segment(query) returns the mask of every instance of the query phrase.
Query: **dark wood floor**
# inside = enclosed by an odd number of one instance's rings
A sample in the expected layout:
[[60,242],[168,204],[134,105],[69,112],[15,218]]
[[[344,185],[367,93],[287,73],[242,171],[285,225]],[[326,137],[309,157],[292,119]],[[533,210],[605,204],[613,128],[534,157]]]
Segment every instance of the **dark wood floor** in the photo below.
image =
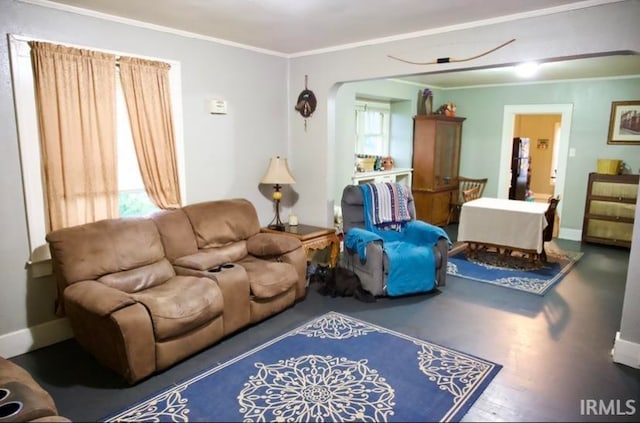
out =
[[[640,370],[613,363],[610,355],[616,332],[619,328],[629,254],[629,250],[558,240],[559,247],[586,253],[574,269],[543,297],[453,277],[448,278],[447,285],[434,294],[379,300],[375,303],[363,303],[351,298],[330,298],[317,295],[315,283],[311,285],[307,298],[284,312],[239,333],[179,364],[132,387],[125,386],[118,377],[101,367],[71,339],[12,359],[27,369],[53,395],[61,414],[75,421],[96,421],[132,403],[210,367],[226,361],[327,311],[336,311],[419,338],[462,351],[502,364],[503,368],[462,421],[640,421]],[[618,401],[620,414],[626,412],[627,400],[633,400],[636,408],[634,415],[581,415],[581,403],[588,400]]]

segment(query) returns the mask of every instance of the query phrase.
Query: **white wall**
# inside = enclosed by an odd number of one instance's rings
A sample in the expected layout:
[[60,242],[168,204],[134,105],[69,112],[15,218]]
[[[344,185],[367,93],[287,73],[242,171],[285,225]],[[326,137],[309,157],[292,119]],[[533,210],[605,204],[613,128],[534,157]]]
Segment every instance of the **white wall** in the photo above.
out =
[[[0,344],[10,338],[13,333],[54,320],[55,285],[51,277],[32,279],[24,265],[29,258],[27,228],[22,188],[19,149],[10,73],[7,34],[13,34],[56,42],[179,61],[181,65],[186,174],[186,198],[189,203],[225,198],[244,197],[255,203],[262,224],[267,224],[273,216],[270,187],[259,187],[259,181],[266,170],[269,157],[288,154],[287,58],[280,57],[194,38],[186,37],[9,0],[0,0],[0,30],[5,38],[0,44],[0,167],[2,174],[0,185],[0,235]],[[208,111],[209,99],[225,99],[228,103],[228,115],[211,115]]]
[[638,197],[639,201],[636,206],[635,215],[635,222],[630,253],[630,258],[627,276],[621,321],[621,326],[616,338],[613,357],[614,361],[636,368],[640,368],[640,308],[637,307],[640,302],[640,204],[640,184],[638,187]]

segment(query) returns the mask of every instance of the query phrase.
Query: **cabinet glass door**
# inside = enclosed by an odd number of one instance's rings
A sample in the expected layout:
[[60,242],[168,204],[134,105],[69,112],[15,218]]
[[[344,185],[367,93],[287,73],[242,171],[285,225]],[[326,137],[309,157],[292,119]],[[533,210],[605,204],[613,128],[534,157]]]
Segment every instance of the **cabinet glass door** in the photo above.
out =
[[450,187],[454,187],[457,181],[459,164],[460,132],[460,124],[457,122],[438,122],[437,125],[435,147],[434,189]]

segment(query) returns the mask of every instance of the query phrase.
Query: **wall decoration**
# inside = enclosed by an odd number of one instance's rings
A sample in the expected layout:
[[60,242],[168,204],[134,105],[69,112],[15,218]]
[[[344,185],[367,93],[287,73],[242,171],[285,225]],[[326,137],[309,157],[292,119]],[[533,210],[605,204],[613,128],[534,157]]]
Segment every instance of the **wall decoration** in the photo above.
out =
[[640,145],[640,101],[612,101],[608,137],[607,144],[621,144]]
[[537,138],[537,146],[536,144],[537,149],[548,149],[550,144],[550,143],[549,139],[543,139],[539,138],[538,140]]
[[317,101],[315,96],[313,92],[307,88],[308,78],[309,76],[305,75],[305,89],[300,93],[298,97],[297,102],[294,108],[305,118],[304,124],[305,132],[307,128],[307,118],[309,118],[315,110],[317,105]]
[[502,48],[515,41],[516,39],[514,38],[498,46],[486,51],[476,55],[470,57],[459,59],[447,57],[438,58],[432,61],[423,62],[419,62],[411,61],[404,59],[391,55],[386,55],[390,58],[403,62],[410,64],[421,65],[426,65],[446,63],[463,62],[470,61],[487,55],[497,50]]

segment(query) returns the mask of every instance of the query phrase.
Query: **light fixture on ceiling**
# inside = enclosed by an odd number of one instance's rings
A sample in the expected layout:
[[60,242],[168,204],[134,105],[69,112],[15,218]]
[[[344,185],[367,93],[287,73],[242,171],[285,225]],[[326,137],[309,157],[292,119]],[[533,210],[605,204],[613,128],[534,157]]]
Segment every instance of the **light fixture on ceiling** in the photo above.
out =
[[515,66],[515,70],[516,74],[520,77],[526,78],[534,76],[537,73],[540,66],[537,62],[526,62]]

